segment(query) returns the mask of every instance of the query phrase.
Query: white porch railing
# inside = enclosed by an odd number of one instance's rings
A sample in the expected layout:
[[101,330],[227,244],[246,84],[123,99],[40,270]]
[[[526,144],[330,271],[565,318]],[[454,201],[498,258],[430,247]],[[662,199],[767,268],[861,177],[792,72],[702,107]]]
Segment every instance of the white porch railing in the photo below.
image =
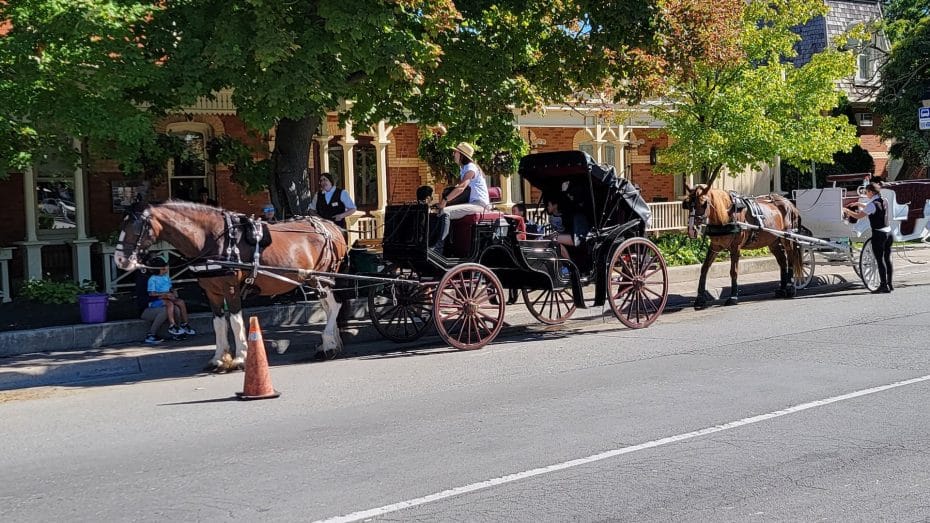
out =
[[[688,212],[682,207],[680,202],[662,202],[648,204],[652,213],[652,220],[646,232],[653,232],[683,230],[687,229]],[[377,220],[373,217],[363,216],[349,226],[351,230],[350,237],[350,243],[356,239],[378,239],[382,237],[382,231],[379,230]],[[543,207],[527,207],[527,214],[528,220],[541,225],[549,223],[548,216]]]
[[[102,285],[104,292],[111,294],[124,290],[135,292],[135,277],[130,275],[134,272],[127,272],[120,269],[116,266],[114,259],[115,246],[104,244],[101,250],[104,278]],[[190,277],[189,269],[186,265],[179,268],[168,268],[173,283],[183,283],[197,281]],[[157,254],[165,257],[169,254],[179,255],[170,244],[163,242],[156,242],[149,250],[150,254]]]
[[652,214],[651,223],[647,229],[648,232],[683,230],[687,230],[688,215],[688,211],[682,208],[682,204],[679,202],[648,203]]

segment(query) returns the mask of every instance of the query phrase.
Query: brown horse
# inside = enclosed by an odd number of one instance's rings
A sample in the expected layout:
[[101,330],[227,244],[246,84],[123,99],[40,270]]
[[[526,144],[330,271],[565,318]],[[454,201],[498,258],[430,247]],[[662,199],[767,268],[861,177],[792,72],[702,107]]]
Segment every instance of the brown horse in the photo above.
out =
[[778,296],[790,298],[795,296],[794,275],[802,273],[802,253],[800,247],[792,241],[763,230],[737,226],[738,222],[786,232],[796,230],[800,225],[800,214],[796,207],[784,197],[776,194],[751,198],[757,205],[760,214],[757,218],[751,211],[751,201],[745,206],[734,206],[734,199],[727,191],[711,188],[705,185],[699,185],[693,188],[686,186],[687,193],[682,205],[690,211],[688,232],[690,237],[695,238],[698,226],[707,225],[705,232],[710,239],[710,244],[702,266],[697,295],[694,305],[696,309],[706,308],[706,279],[709,268],[720,251],[728,250],[731,262],[731,294],[725,305],[734,305],[738,303],[739,288],[737,283],[739,258],[741,249],[754,249],[768,247],[779,263],[781,279]]
[[[340,304],[335,300],[331,281],[313,277],[305,271],[337,272],[348,250],[340,228],[332,222],[313,217],[267,225],[267,234],[260,224],[236,213],[190,202],[170,201],[135,208],[124,219],[114,258],[120,268],[129,271],[142,267],[146,251],[157,239],[168,242],[190,261],[192,272],[199,267],[198,283],[206,293],[214,316],[213,324],[216,336],[216,352],[209,363],[216,371],[226,367],[243,368],[247,350],[246,332],[241,312],[243,290],[254,291],[263,296],[277,295],[294,290],[298,281],[320,287],[324,296],[322,303],[328,318],[319,349],[326,355],[336,355],[343,347],[336,324]],[[243,267],[230,268],[205,265],[206,260],[240,261],[245,264],[287,268],[300,270],[274,270]],[[229,349],[224,304],[228,312],[235,340],[235,356],[230,365],[224,364],[224,356]],[[258,258],[254,257],[256,245],[266,245]]]

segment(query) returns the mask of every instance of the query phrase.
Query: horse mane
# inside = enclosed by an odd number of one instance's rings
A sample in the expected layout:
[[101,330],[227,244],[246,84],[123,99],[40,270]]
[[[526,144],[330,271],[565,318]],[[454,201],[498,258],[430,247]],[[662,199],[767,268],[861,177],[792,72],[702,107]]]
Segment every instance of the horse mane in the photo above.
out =
[[159,205],[175,210],[188,210],[216,214],[222,214],[226,211],[224,209],[204,204],[182,200],[172,200],[174,199],[163,202],[163,203]]
[[729,210],[732,205],[732,201],[728,193],[723,190],[712,188],[707,188],[706,196],[708,200],[709,207],[707,220],[709,224],[720,225],[730,223]]

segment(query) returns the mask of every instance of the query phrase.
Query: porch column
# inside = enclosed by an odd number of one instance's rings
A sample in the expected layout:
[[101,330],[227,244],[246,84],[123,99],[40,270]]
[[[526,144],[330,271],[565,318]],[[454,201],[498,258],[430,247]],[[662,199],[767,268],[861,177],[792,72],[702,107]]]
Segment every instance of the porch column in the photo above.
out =
[[[79,162],[74,174],[74,183],[76,239],[68,242],[72,247],[73,274],[76,281],[80,283],[85,280],[91,280],[91,257],[90,252],[91,246],[98,241],[94,238],[88,238],[86,229],[87,221],[87,212],[85,193],[85,184],[83,166],[83,162]],[[83,158],[82,144],[80,140],[75,139],[73,145]]]
[[35,192],[36,188],[35,179],[35,174],[31,165],[23,172],[23,185],[25,209],[26,235],[26,240],[15,243],[24,248],[23,253],[26,279],[42,279],[43,275],[41,253],[41,249],[46,243],[37,239],[36,197]]
[[773,178],[773,193],[777,194],[781,194],[782,190],[781,179],[781,170],[780,166],[781,162],[780,155],[776,155],[773,161],[773,166],[771,171]]
[[376,140],[374,144],[376,148],[376,168],[378,199],[378,210],[383,211],[387,204],[388,192],[387,176],[387,146],[391,143],[388,139],[388,135],[392,132],[394,126],[387,126],[383,120],[379,121],[375,129]]
[[316,137],[320,152],[320,163],[321,173],[326,172],[328,173],[330,168],[328,151],[330,136],[328,135]]
[[[354,202],[356,198],[354,183],[354,145],[358,143],[353,134],[351,121],[346,121],[344,129],[344,136],[341,142],[343,150],[343,161],[344,171],[343,188],[350,196]],[[356,217],[356,213],[346,217],[346,224],[348,231],[348,242],[351,246],[359,237],[358,233],[354,232],[358,218]]]
[[12,252],[15,248],[0,248],[0,301],[5,302],[11,302],[11,292],[8,263],[12,256]]

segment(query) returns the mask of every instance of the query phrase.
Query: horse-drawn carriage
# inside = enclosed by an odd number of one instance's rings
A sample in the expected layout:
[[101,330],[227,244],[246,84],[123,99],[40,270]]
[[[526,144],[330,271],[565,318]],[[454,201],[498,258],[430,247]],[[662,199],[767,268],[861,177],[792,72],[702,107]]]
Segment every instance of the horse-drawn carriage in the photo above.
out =
[[578,308],[586,307],[582,288],[595,284],[594,306],[608,302],[617,319],[630,328],[643,328],[654,322],[664,310],[669,290],[666,263],[656,246],[644,237],[650,211],[634,186],[610,169],[597,165],[584,152],[572,151],[530,155],[520,162],[519,175],[548,198],[558,200],[565,214],[581,214],[592,226],[577,247],[569,248],[565,258],[560,245],[551,237],[527,234],[524,218],[493,211],[472,215],[452,224],[452,241],[441,254],[429,248],[436,215],[423,203],[388,206],[385,216],[383,255],[392,281],[383,283],[369,293],[369,313],[374,326],[388,339],[400,342],[416,340],[433,324],[443,340],[459,350],[477,349],[494,340],[504,323],[505,289],[519,289],[531,314],[545,324],[562,324]]
[[[832,187],[794,191],[794,198],[802,216],[802,235],[821,240],[804,242],[804,275],[796,281],[799,288],[805,287],[813,280],[815,267],[819,265],[851,265],[869,290],[876,290],[880,285],[877,264],[871,245],[871,231],[868,220],[845,219],[843,215],[843,208],[864,200],[863,181],[869,178],[868,174],[831,175],[826,180],[832,183]],[[930,232],[930,182],[922,179],[884,183],[880,193],[889,202],[891,235],[896,243],[920,239],[926,241]],[[861,248],[857,247],[858,242],[862,243]]]
[[442,254],[430,249],[431,223],[436,219],[426,204],[389,205],[385,218],[383,254],[387,271],[368,273],[337,271],[348,250],[340,230],[332,223],[313,216],[269,224],[241,214],[187,202],[172,201],[136,207],[126,216],[114,260],[123,271],[146,266],[147,250],[158,238],[170,242],[187,258],[213,308],[217,347],[210,365],[220,367],[229,348],[226,315],[235,335],[235,356],[230,366],[242,366],[246,355],[245,329],[241,313],[242,297],[247,294],[278,295],[305,284],[317,288],[328,317],[319,350],[333,356],[343,348],[335,320],[340,306],[336,297],[347,281],[368,288],[370,317],[383,336],[396,341],[411,341],[423,335],[432,324],[444,340],[457,349],[477,349],[494,340],[504,324],[505,289],[521,289],[530,312],[543,323],[557,324],[566,320],[578,307],[586,307],[581,289],[588,284],[595,284],[595,306],[608,302],[620,322],[634,329],[648,326],[662,314],[667,300],[668,286],[666,263],[655,245],[644,237],[650,211],[632,184],[597,165],[582,151],[530,155],[521,162],[520,175],[538,189],[564,203],[566,211],[580,213],[593,226],[567,257],[562,255],[560,245],[550,238],[528,237],[523,218],[490,211],[467,217],[452,224],[453,239]]

